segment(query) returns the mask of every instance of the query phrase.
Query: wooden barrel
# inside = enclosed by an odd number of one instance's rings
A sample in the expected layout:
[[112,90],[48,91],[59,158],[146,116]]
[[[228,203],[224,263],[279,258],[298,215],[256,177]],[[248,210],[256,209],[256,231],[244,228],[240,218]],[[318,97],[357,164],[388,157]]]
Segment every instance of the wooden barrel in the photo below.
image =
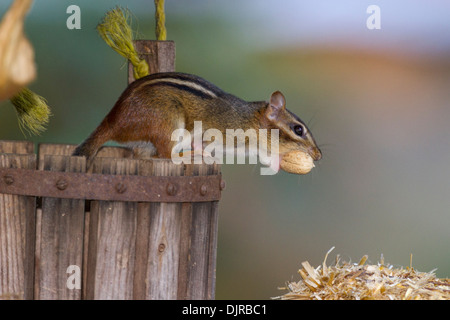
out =
[[0,298],[45,299],[214,299],[218,219],[218,203],[223,185],[219,165],[176,165],[169,159],[132,159],[129,150],[121,148],[103,148],[87,174],[84,158],[69,156],[76,146],[43,144],[39,146],[38,157],[33,152],[33,143],[0,141]]

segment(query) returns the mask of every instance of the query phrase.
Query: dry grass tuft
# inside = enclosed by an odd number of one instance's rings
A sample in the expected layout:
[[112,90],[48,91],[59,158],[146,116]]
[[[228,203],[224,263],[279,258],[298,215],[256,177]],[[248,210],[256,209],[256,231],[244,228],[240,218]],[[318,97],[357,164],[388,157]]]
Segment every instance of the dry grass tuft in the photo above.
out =
[[326,260],[328,255],[334,247],[326,254],[323,264],[314,269],[307,261],[302,263],[303,268],[298,271],[302,279],[297,282],[289,282],[285,288],[279,288],[290,292],[273,299],[292,300],[450,300],[450,279],[439,279],[435,277],[434,270],[428,273],[416,271],[411,267],[397,269],[390,265],[385,265],[383,260],[376,265],[365,265],[368,256],[363,257],[359,263],[344,263],[340,266],[338,256],[335,266],[326,266]]

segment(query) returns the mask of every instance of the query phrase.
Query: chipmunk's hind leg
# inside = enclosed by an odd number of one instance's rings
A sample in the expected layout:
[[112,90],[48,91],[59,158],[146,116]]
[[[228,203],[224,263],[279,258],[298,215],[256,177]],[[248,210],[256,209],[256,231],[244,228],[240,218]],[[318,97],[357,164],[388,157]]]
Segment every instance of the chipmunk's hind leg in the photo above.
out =
[[100,126],[96,128],[92,134],[83,142],[76,148],[72,155],[75,156],[82,156],[86,157],[86,165],[88,169],[91,165],[95,156],[98,152],[102,145],[111,139],[111,135],[109,131],[105,127],[100,125]]

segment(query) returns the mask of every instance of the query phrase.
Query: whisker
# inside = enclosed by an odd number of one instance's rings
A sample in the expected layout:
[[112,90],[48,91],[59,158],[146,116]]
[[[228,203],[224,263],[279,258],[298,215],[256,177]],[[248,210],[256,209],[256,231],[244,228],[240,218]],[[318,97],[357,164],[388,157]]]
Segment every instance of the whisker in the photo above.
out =
[[314,126],[316,124],[312,122],[316,119],[317,113],[318,115],[319,110],[315,110],[312,116],[308,121],[307,124],[307,126],[311,131]]

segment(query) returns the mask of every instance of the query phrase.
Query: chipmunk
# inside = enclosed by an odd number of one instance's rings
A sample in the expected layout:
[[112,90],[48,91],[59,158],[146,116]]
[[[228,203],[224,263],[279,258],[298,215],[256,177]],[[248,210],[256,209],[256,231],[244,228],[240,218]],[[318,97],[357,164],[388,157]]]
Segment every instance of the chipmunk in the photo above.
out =
[[171,158],[174,146],[177,142],[171,140],[171,134],[176,129],[185,129],[191,132],[195,121],[202,121],[202,130],[213,128],[225,133],[227,129],[241,129],[245,131],[249,129],[279,129],[279,154],[299,150],[308,154],[316,161],[321,159],[322,155],[310,131],[302,120],[286,108],[285,98],[281,92],[277,91],[272,94],[269,101],[247,102],[235,96],[225,92],[209,82],[197,76],[178,72],[150,74],[131,83],[121,95],[110,112],[106,116],[100,124],[86,140],[75,149],[73,156],[85,156],[89,165],[101,146],[108,141],[112,140],[130,146],[154,146],[159,158]]

